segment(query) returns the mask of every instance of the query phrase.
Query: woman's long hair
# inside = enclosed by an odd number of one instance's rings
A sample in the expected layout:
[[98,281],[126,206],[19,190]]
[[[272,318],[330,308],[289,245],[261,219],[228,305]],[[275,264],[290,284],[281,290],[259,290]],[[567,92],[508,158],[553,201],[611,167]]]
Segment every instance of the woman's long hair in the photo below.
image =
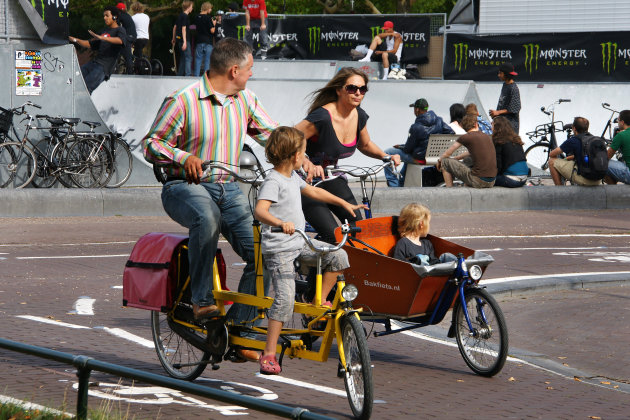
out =
[[496,145],[504,144],[510,142],[520,145],[524,144],[522,140],[514,130],[511,124],[507,118],[502,116],[498,116],[493,119],[493,132],[492,136],[493,142]]
[[332,102],[336,102],[338,98],[337,90],[343,88],[350,77],[356,75],[362,77],[367,87],[368,81],[368,77],[362,70],[351,67],[342,67],[337,73],[325,86],[311,93],[310,95],[313,99],[307,113],[309,114],[317,108]]

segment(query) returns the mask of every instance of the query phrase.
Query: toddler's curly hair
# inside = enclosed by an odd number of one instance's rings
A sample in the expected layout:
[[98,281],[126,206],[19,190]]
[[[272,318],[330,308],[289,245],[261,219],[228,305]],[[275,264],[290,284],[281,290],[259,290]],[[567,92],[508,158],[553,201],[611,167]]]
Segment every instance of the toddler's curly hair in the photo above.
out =
[[304,134],[300,131],[292,127],[280,126],[273,131],[268,140],[265,147],[265,155],[267,159],[272,165],[277,166],[291,158],[299,151],[303,144],[304,140]]

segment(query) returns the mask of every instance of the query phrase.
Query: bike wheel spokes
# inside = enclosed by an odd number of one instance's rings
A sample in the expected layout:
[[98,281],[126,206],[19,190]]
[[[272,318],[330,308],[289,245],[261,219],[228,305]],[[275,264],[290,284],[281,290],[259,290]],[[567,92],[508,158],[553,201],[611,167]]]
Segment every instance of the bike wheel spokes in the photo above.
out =
[[100,145],[97,140],[89,139],[81,139],[76,141],[71,145],[65,160],[66,170],[69,174],[73,182],[80,188],[88,188],[101,187],[101,183],[106,171],[106,165],[110,159],[109,151]]
[[32,186],[39,188],[51,188],[57,181],[57,177],[55,173],[56,168],[52,161],[52,150],[51,139],[41,139],[35,146],[34,151],[37,161],[36,170],[36,174],[32,182]]
[[152,335],[159,360],[166,372],[172,377],[185,380],[192,380],[196,378],[203,372],[207,365],[210,355],[187,342],[170,327],[167,314],[152,310],[151,317]]
[[361,323],[354,315],[349,315],[343,319],[341,327],[344,354],[346,364],[344,377],[344,381],[349,402],[355,418],[366,419],[370,417],[373,403],[373,387],[371,361],[364,331]]
[[542,143],[531,146],[526,150],[525,154],[528,166],[530,167],[532,176],[541,176],[550,177],[549,166],[549,144]]
[[113,150],[110,150],[112,159],[111,163],[107,165],[107,171],[111,173],[111,177],[106,186],[112,188],[116,188],[122,186],[129,178],[133,169],[133,157],[130,149],[127,143],[123,140],[117,137],[114,141],[112,146],[108,140],[104,143]]
[[22,188],[26,186],[31,182],[35,175],[36,167],[36,159],[31,149],[17,142],[5,142],[0,145],[0,188]]
[[507,328],[500,308],[492,296],[483,289],[468,289],[466,293],[466,306],[473,331],[470,330],[462,306],[458,305],[456,309],[456,337],[459,349],[465,361],[474,372],[484,376],[492,376],[500,371],[504,364],[507,356],[508,346]]

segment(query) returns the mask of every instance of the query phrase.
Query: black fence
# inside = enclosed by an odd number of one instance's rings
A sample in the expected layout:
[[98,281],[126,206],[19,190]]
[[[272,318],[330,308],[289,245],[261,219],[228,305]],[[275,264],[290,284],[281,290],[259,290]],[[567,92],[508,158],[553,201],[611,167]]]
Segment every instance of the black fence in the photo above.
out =
[[71,365],[77,369],[77,375],[79,380],[76,417],[81,420],[87,419],[88,409],[88,386],[90,374],[93,370],[148,383],[154,385],[165,387],[227,403],[234,404],[255,410],[287,418],[311,420],[323,420],[332,418],[310,412],[306,409],[298,407],[291,407],[247,396],[239,395],[229,392],[210,388],[197,384],[96,360],[86,356],[79,356],[0,338],[0,347],[17,352],[31,355]]

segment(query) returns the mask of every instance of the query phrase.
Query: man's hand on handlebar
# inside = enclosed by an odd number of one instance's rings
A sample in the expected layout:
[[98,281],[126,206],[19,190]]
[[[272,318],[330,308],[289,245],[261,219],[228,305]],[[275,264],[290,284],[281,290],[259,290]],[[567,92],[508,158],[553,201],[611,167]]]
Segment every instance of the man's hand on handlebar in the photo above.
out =
[[394,154],[392,155],[390,155],[391,160],[393,161],[396,166],[400,165],[401,164],[401,160],[400,155]]
[[186,160],[184,164],[184,168],[188,184],[199,184],[203,173],[202,164],[203,161],[199,158],[191,154]]

